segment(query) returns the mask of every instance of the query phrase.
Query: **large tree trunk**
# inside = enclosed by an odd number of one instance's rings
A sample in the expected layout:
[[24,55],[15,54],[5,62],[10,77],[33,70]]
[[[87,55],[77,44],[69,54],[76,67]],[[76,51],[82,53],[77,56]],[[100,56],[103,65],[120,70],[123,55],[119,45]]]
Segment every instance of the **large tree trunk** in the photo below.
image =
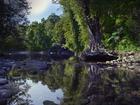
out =
[[90,15],[89,4],[89,0],[82,0],[82,5],[84,12],[84,18],[87,25],[89,34],[90,42],[90,48],[91,52],[95,50],[98,51],[101,46],[101,40],[102,32],[101,34],[100,24],[99,17],[97,16],[91,17]]
[[87,25],[89,34],[90,42],[90,50],[88,50],[84,51],[81,55],[81,59],[85,61],[99,62],[103,62],[117,59],[118,57],[114,55],[110,54],[104,50],[102,50],[103,47],[102,46],[101,39],[102,35],[100,25],[100,21],[98,16],[96,14],[93,18],[90,14],[90,10],[89,7],[90,9],[89,3],[90,5],[89,1],[91,0],[82,0],[81,2],[82,6],[81,4],[84,14],[84,18]]

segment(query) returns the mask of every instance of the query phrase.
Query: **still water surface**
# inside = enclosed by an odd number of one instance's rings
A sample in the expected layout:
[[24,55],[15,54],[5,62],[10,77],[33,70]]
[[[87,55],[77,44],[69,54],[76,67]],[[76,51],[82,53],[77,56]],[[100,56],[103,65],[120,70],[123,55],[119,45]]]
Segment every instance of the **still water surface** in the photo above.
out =
[[[26,62],[24,59],[24,65],[22,61],[18,62],[18,64],[13,70],[9,72],[8,76],[11,80],[11,81],[16,83],[18,90],[19,90],[17,94],[12,97],[9,102],[9,105],[139,105],[140,101],[140,64],[123,64],[115,65],[117,64],[94,63],[87,63],[79,61],[73,60],[57,61],[53,61],[37,60],[37,61],[38,65],[36,66],[30,62],[31,65],[31,66],[25,63]],[[36,67],[41,65],[42,63],[45,68],[44,64],[46,64],[46,69],[44,68]],[[35,64],[36,60],[33,61]],[[23,67],[21,67],[17,66],[19,65]]]

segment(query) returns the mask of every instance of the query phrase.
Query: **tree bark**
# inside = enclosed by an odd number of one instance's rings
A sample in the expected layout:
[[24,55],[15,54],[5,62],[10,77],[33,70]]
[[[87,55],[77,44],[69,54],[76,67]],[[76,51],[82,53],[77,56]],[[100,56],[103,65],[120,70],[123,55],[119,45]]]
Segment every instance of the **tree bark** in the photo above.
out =
[[101,37],[102,35],[100,27],[100,21],[98,16],[91,17],[90,14],[89,4],[89,0],[82,0],[82,7],[84,11],[84,18],[87,25],[89,34],[90,42],[90,49],[92,53],[94,50],[98,51],[96,50],[101,50],[99,49],[101,46]]

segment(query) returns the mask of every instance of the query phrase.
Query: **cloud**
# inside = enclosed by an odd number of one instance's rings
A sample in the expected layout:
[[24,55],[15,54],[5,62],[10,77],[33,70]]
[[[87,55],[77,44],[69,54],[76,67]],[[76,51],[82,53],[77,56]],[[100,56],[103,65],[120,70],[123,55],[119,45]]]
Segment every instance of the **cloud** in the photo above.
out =
[[30,4],[31,8],[30,13],[31,11],[31,15],[38,15],[42,13],[47,10],[47,9],[51,4],[51,0],[27,0]]

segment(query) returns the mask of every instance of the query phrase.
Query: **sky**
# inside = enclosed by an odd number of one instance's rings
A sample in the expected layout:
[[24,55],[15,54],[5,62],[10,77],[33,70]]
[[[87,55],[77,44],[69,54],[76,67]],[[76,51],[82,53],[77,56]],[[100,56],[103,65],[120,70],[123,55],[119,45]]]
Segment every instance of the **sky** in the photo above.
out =
[[30,22],[36,21],[40,22],[42,18],[45,18],[46,19],[50,14],[55,13],[57,15],[61,15],[63,12],[61,6],[58,4],[54,4],[50,1],[52,0],[27,0],[29,3],[31,8],[30,11],[30,16],[29,14],[28,18]]

